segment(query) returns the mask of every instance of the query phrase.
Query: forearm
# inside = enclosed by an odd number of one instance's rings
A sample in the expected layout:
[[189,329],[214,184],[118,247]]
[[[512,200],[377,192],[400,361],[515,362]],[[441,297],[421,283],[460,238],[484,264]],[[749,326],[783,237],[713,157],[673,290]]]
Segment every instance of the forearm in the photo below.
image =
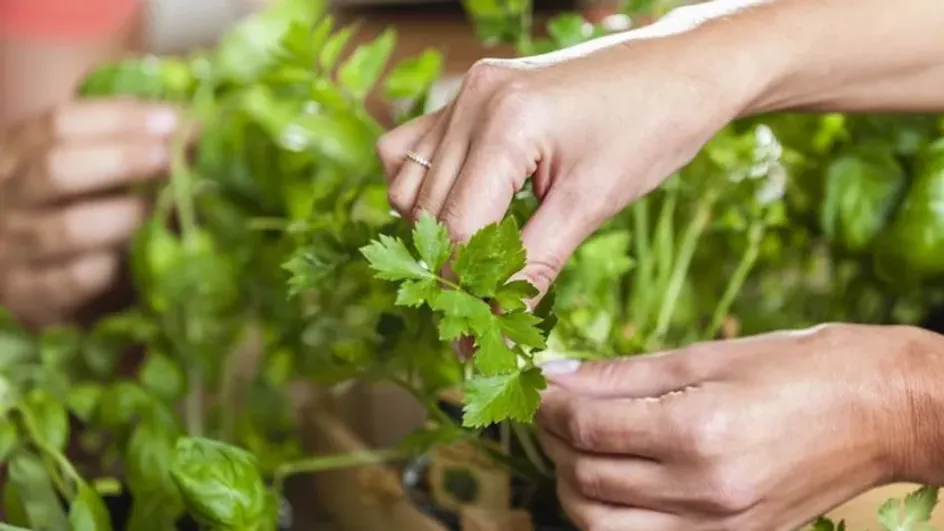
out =
[[677,17],[692,28],[682,37],[704,42],[705,60],[715,62],[720,80],[727,76],[725,58],[712,50],[750,50],[750,78],[736,81],[752,83],[753,96],[743,104],[743,115],[779,110],[840,111],[944,111],[944,10],[938,0],[909,0],[905,2],[889,2],[885,0],[754,0],[710,2],[681,10]]

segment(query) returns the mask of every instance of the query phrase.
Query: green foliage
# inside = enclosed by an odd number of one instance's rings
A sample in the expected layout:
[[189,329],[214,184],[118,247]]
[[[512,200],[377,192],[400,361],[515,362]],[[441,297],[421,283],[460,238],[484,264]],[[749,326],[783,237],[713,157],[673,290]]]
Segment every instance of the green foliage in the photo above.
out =
[[[187,511],[207,529],[273,530],[282,479],[294,473],[376,462],[463,440],[487,449],[478,429],[505,422],[525,449],[535,446],[521,426],[533,420],[545,382],[536,364],[557,357],[609,357],[665,348],[720,336],[754,332],[831,320],[913,323],[943,293],[938,283],[944,266],[932,251],[943,233],[934,208],[943,166],[937,119],[928,117],[818,116],[775,115],[740,121],[720,132],[692,162],[655,191],[613,218],[577,250],[553,289],[531,313],[527,303],[539,294],[528,281],[513,280],[526,261],[517,226],[538,201],[527,190],[518,196],[509,216],[456,245],[436,219],[424,214],[413,228],[389,213],[384,178],[373,147],[383,128],[366,112],[365,98],[378,92],[402,105],[398,120],[418,115],[443,65],[441,53],[429,49],[388,69],[397,39],[388,30],[361,47],[352,46],[357,25],[338,27],[319,0],[283,0],[231,28],[215,48],[186,57],[136,58],[104,66],[87,77],[80,91],[87,98],[127,95],[177,103],[201,134],[191,157],[184,130],[175,141],[170,183],[141,192],[156,202],[153,214],[133,241],[130,260],[139,303],[84,330],[57,326],[34,336],[0,313],[0,462],[10,467],[3,503],[10,524],[36,529],[106,529],[98,481],[84,479],[62,453],[70,437],[99,458],[102,472],[118,470],[136,500],[128,531],[164,530]],[[303,459],[287,389],[296,379],[331,385],[354,378],[389,381],[408,390],[429,409],[431,423],[392,452]],[[464,4],[484,41],[512,45],[522,54],[542,53],[588,40],[604,32],[575,14],[564,13],[548,21],[545,38],[534,36],[530,1],[467,0]],[[938,490],[927,488],[881,507],[880,520],[887,530],[920,529],[934,505]],[[439,391],[461,387],[465,404],[461,424],[443,414],[436,402]],[[144,362],[131,379],[115,378],[121,353],[131,346],[144,350]],[[259,346],[254,373],[246,375],[240,353],[248,338]],[[644,1],[627,5],[629,11],[662,12],[672,3]],[[456,339],[473,343],[476,356],[460,361],[452,348]],[[813,529],[844,531],[845,524],[819,520]],[[84,423],[79,441],[69,429],[69,414]],[[490,452],[500,462],[522,473],[518,460]],[[543,469],[535,451],[525,451],[535,470]]]

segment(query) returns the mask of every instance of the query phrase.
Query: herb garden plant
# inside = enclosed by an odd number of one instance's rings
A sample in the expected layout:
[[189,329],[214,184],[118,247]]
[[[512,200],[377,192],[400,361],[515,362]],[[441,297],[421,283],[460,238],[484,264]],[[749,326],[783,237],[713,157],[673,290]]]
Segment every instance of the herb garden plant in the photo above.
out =
[[[532,313],[522,301],[536,294],[530,283],[510,280],[526,261],[518,228],[536,204],[527,188],[516,200],[508,217],[456,246],[436,220],[426,215],[411,225],[391,214],[374,145],[383,128],[365,111],[364,100],[376,87],[403,108],[399,121],[424,111],[427,91],[440,75],[441,55],[432,49],[406,60],[382,77],[396,42],[391,30],[345,54],[356,27],[337,27],[313,0],[283,0],[231,29],[216,48],[184,58],[142,58],[104,67],[91,75],[81,89],[85,98],[122,94],[176,102],[185,108],[191,124],[178,135],[169,183],[140,193],[154,197],[154,211],[130,249],[138,304],[85,330],[57,326],[32,335],[4,316],[0,331],[0,462],[7,468],[2,529],[143,531],[172,529],[277,530],[284,480],[293,474],[423,453],[462,440],[507,468],[538,497],[553,477],[529,427],[545,383],[536,364],[554,357],[604,358],[646,352],[702,340],[835,320],[915,323],[942,297],[930,281],[944,272],[934,250],[944,223],[931,208],[944,157],[934,117],[769,116],[735,123],[718,134],[690,165],[605,225],[576,252],[553,290]],[[290,387],[296,383],[336,384],[353,378],[394,383],[427,406],[431,422],[393,451],[367,455],[306,457],[298,439]],[[532,9],[526,1],[469,0],[466,7],[483,41],[511,43],[523,55],[578,44],[603,32],[575,15],[564,14],[549,21],[545,38],[532,36]],[[887,530],[918,530],[937,501],[937,489],[928,487],[879,509],[879,523]],[[130,516],[119,522],[104,501],[120,492],[132,497]],[[134,347],[143,351],[142,362],[129,377],[117,373],[118,359]],[[442,393],[460,388],[464,407],[460,419],[441,407]],[[467,361],[456,356],[451,344],[461,337],[473,338],[477,354]],[[815,530],[844,529],[843,524],[819,520]],[[439,274],[448,261],[455,277]]]

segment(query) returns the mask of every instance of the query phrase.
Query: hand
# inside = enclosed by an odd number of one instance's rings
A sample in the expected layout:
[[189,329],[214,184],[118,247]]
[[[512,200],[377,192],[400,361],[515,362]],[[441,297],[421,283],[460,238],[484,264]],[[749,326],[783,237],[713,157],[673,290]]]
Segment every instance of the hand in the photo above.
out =
[[551,382],[539,411],[540,442],[557,469],[559,497],[568,515],[583,529],[595,531],[695,531],[699,530],[790,531],[873,486],[896,481],[940,482],[941,478],[927,476],[936,467],[940,475],[938,426],[941,404],[930,399],[944,368],[944,360],[933,351],[941,348],[940,336],[913,328],[846,325],[830,325],[803,331],[775,333],[743,339],[702,343],[670,353],[588,364],[564,375],[560,368],[575,369],[572,362],[553,362],[544,369]]
[[71,311],[106,290],[115,280],[119,270],[120,250],[145,216],[146,206],[141,199],[128,194],[127,185],[163,175],[169,160],[169,140],[177,125],[178,116],[175,110],[161,105],[130,101],[103,101],[72,102],[46,115],[23,124],[0,139],[0,303],[30,325],[40,326],[67,319]]
[[[735,116],[750,86],[735,68],[729,68],[730,78],[708,70],[709,65],[694,49],[695,41],[652,38],[651,32],[621,35],[605,46],[593,41],[588,45],[537,58],[480,61],[466,75],[455,101],[442,110],[405,124],[382,137],[377,146],[390,181],[389,201],[402,215],[417,218],[424,209],[445,223],[456,240],[463,241],[478,229],[503,217],[516,191],[533,175],[533,188],[542,205],[522,230],[529,261],[522,275],[544,292],[575,248],[602,223],[635,198],[650,191],[675,170],[687,163],[717,130]],[[431,161],[430,169],[404,158],[409,150]],[[649,37],[629,42],[633,35]]]

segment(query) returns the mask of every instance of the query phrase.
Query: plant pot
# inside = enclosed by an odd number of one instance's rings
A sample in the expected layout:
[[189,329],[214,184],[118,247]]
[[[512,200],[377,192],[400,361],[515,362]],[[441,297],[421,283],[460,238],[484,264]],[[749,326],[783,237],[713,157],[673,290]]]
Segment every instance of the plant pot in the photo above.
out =
[[[110,517],[112,528],[117,531],[124,530],[130,517],[134,499],[126,487],[119,494],[105,495],[103,499]],[[291,505],[283,499],[279,514],[278,531],[291,531],[293,518]],[[177,531],[200,531],[200,528],[192,517],[185,515],[176,524]]]
[[[429,480],[430,456],[424,455],[413,460],[405,467],[402,477],[402,484],[408,498],[420,512],[434,519],[451,531],[464,531],[461,524],[462,520],[458,513],[440,506],[433,498]],[[530,515],[533,531],[579,531],[574,525],[566,521],[553,488],[544,489],[532,494],[520,483],[513,482],[512,491],[512,506],[526,511]],[[453,493],[460,497],[465,497],[471,501],[474,488],[467,481],[455,481]],[[524,499],[530,497],[530,502]]]

